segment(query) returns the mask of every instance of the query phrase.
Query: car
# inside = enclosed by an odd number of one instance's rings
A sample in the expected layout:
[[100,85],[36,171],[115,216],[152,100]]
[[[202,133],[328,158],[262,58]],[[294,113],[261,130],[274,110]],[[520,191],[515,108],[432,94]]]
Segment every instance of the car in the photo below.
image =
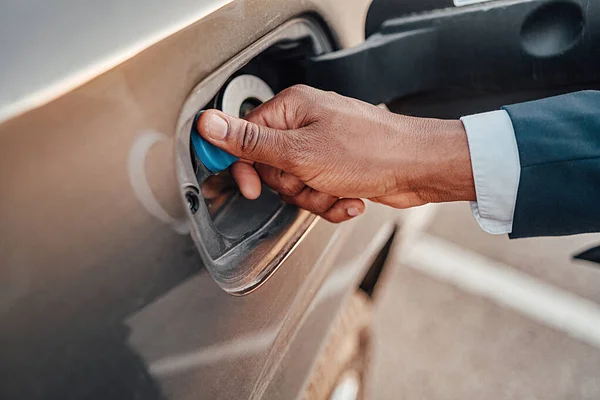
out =
[[0,97],[0,349],[0,397],[4,399],[350,399],[367,397],[366,371],[369,357],[371,301],[400,221],[396,210],[369,203],[365,215],[337,226],[285,203],[267,188],[256,202],[243,199],[226,171],[206,178],[192,140],[195,119],[200,111],[214,107],[242,117],[281,90],[303,90],[301,84],[331,90],[408,114],[436,117],[451,117],[488,110],[510,101],[520,101],[597,85],[600,80],[600,53],[594,50],[600,34],[600,5],[593,1],[371,0],[217,0],[36,2],[30,0],[0,5],[1,92]]

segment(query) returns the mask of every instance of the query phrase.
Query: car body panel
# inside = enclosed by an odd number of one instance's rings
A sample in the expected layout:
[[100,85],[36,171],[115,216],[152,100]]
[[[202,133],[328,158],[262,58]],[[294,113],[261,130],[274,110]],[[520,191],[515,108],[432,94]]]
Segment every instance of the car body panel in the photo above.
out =
[[[191,27],[199,21],[213,19],[212,29],[228,31],[233,27],[247,35],[220,35],[228,46],[210,46],[212,33],[198,40],[210,39],[197,47],[209,46],[213,49],[206,53],[213,61],[204,60],[206,67],[214,69],[222,56],[232,56],[253,41],[295,15],[313,11],[321,12],[339,32],[340,44],[347,45],[357,44],[364,34],[364,21],[370,0],[351,0],[342,7],[339,1],[308,1],[293,5],[261,0],[242,1],[224,0],[172,0],[167,6],[160,0],[145,1],[135,0],[124,3],[117,0],[109,0],[101,3],[67,0],[40,2],[36,0],[24,0],[3,4],[0,16],[0,37],[6,38],[2,41],[3,60],[0,64],[3,90],[0,94],[0,121],[52,100],[131,58],[166,38]],[[258,24],[254,27],[238,22],[245,19]],[[177,49],[190,48],[191,43],[178,43]]]
[[[109,69],[85,69],[98,61],[75,63],[76,49],[64,43],[67,59],[51,61],[72,63],[73,70],[42,87],[29,87],[27,95],[46,93],[38,103],[25,101],[4,116],[11,116],[0,124],[0,324],[0,398],[175,398],[297,398],[344,296],[351,292],[391,233],[393,212],[378,205],[370,204],[365,216],[338,226],[319,219],[265,286],[244,297],[236,298],[223,293],[203,269],[194,244],[178,223],[185,217],[175,174],[173,135],[181,107],[191,89],[211,72],[265,34],[298,15],[314,13],[325,21],[341,47],[361,42],[368,1],[308,1],[238,0],[230,3],[194,23],[136,53],[117,65],[101,64]],[[150,213],[133,186],[139,180],[144,180],[167,220]],[[49,45],[61,55],[61,44],[48,32]],[[135,144],[152,135],[153,141],[142,150]]]
[[232,1],[230,0],[210,0],[206,1],[176,0],[170,2],[168,7],[161,1],[135,1],[123,2],[112,0],[101,2],[83,2],[74,0],[46,1],[25,0],[3,4],[0,16],[0,37],[11,39],[2,42],[4,62],[0,63],[0,74],[3,78],[3,90],[0,96],[0,120],[29,106],[39,104],[65,92],[123,62],[153,44],[188,26]]

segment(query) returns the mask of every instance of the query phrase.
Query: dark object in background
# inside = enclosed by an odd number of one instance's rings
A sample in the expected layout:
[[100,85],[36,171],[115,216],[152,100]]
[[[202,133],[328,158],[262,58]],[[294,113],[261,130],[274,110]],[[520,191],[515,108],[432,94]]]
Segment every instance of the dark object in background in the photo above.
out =
[[596,246],[596,247],[591,248],[579,254],[574,255],[573,258],[592,262],[600,264],[600,246]]
[[374,0],[368,12],[365,29],[366,37],[368,37],[377,31],[383,23],[391,17],[403,17],[408,15],[449,8],[454,6],[452,0],[429,0],[409,1],[387,0]]

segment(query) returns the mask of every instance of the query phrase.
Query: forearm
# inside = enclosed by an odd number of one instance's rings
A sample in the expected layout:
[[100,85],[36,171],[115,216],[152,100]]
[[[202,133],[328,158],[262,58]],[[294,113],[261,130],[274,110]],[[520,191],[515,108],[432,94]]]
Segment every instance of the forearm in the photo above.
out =
[[[422,133],[414,140],[418,141],[415,173],[410,180],[415,190],[428,202],[476,201],[476,194],[468,142],[463,124],[457,120],[420,119],[416,131]],[[400,175],[404,171],[398,171]]]
[[421,148],[423,162],[420,175],[415,182],[423,198],[430,202],[470,201],[474,216],[483,230],[493,234],[511,233],[520,172],[519,155],[510,118],[506,112],[502,110],[463,118],[462,121],[449,121],[429,119],[421,119],[418,131],[423,133],[427,140]]

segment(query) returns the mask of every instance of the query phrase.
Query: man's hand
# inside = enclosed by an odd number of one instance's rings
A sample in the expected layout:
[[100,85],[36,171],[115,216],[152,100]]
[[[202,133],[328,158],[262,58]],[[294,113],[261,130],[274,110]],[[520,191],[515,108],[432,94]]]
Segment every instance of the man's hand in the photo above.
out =
[[293,86],[257,108],[244,120],[230,116],[216,110],[206,111],[198,121],[198,130],[205,139],[241,159],[231,167],[231,172],[245,198],[254,199],[260,195],[260,179],[280,194],[285,201],[313,212],[332,222],[341,222],[361,214],[365,206],[361,197],[402,209],[432,202],[471,200],[476,199],[466,134],[461,122],[407,117],[395,114],[375,106],[329,92],[325,92],[304,86]]

